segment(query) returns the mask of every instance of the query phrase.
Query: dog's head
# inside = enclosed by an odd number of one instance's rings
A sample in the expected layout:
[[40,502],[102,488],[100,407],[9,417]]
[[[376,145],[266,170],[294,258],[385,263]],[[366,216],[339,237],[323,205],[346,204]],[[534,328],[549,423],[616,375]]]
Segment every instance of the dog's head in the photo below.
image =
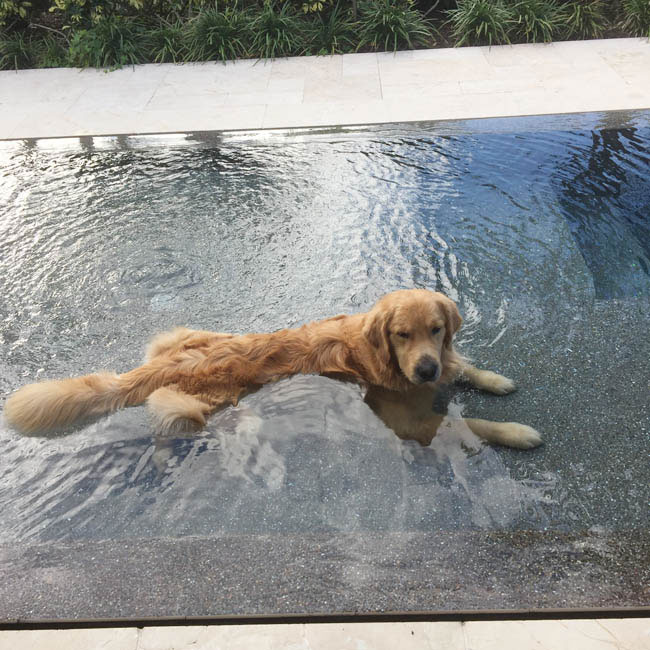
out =
[[415,385],[438,382],[445,372],[445,362],[454,357],[452,350],[452,337],[462,324],[462,319],[454,302],[442,294],[422,289],[394,291],[379,300],[365,318],[363,333],[368,342],[373,346],[382,363],[404,376],[410,383]]

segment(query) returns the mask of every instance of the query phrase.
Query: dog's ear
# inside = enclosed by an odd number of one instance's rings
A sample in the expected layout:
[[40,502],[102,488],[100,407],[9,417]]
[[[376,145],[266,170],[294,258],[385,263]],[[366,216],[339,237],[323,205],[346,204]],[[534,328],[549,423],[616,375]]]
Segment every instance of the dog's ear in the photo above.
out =
[[441,303],[446,322],[444,343],[445,347],[450,348],[451,346],[453,337],[460,327],[463,321],[458,309],[456,303],[444,295],[439,293]]
[[386,309],[375,306],[371,311],[366,314],[362,331],[364,338],[375,348],[378,355],[386,367],[389,365],[390,359],[389,327],[390,315]]

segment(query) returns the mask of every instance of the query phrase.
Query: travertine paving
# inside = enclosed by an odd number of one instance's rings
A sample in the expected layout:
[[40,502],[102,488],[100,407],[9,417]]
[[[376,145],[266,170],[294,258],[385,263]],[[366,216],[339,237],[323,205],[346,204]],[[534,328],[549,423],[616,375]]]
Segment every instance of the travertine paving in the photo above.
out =
[[650,42],[640,38],[504,46],[442,49],[253,61],[227,63],[144,65],[112,71],[65,69],[0,72],[0,139],[43,137],[299,127],[362,124],[650,108]]
[[492,650],[635,650],[647,650],[650,646],[650,619],[604,619],[598,620],[449,622],[249,625],[124,628],[65,630],[13,631],[0,632],[0,650],[143,650],[359,650]]

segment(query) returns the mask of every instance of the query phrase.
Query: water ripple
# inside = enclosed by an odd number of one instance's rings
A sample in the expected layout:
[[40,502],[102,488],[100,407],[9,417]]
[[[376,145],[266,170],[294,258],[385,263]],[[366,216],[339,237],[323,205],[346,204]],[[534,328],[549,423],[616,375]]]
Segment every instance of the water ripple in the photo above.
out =
[[[127,369],[138,363],[148,336],[178,324],[225,331],[271,330],[338,313],[364,310],[389,289],[418,286],[444,291],[458,302],[466,322],[458,338],[461,350],[516,377],[525,389],[498,404],[473,394],[452,398],[450,410],[459,414],[478,407],[500,419],[537,420],[557,436],[547,450],[522,458],[481,445],[466,431],[452,427],[425,449],[394,438],[364,403],[358,388],[319,378],[299,378],[271,386],[211,419],[206,429],[196,436],[154,437],[142,408],[120,413],[59,438],[24,438],[0,427],[0,498],[5,506],[0,532],[3,541],[198,534],[220,531],[371,530],[591,526],[594,515],[584,497],[594,480],[593,471],[568,461],[581,441],[563,435],[570,423],[569,393],[610,373],[589,355],[605,320],[615,329],[625,311],[617,301],[634,300],[640,314],[650,290],[649,126],[642,118],[629,127],[534,131],[493,131],[479,124],[473,132],[409,127],[256,139],[194,136],[164,146],[88,138],[62,149],[31,144],[3,148],[0,181],[0,386],[4,394],[33,378],[79,374],[100,368]],[[639,515],[622,484],[606,521]],[[635,360],[619,357],[628,378]],[[608,448],[585,439],[590,454]],[[602,457],[603,476],[617,464]],[[625,411],[642,422],[634,401]],[[607,361],[625,353],[615,346]]]

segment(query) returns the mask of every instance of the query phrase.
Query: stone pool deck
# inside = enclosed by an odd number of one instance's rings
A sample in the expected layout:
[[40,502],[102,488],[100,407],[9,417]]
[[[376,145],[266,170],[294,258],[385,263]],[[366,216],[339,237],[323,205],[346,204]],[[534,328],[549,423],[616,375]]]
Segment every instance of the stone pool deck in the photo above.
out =
[[493,117],[650,108],[650,44],[647,39],[636,38],[542,44],[426,50],[378,54],[374,53],[227,63],[142,65],[110,72],[91,70],[55,69],[0,72],[0,139],[156,133],[219,130],[282,128]]
[[158,627],[15,632],[0,632],[0,650],[125,650],[511,650],[645,650],[650,647],[650,625],[646,619],[605,619],[596,620],[442,622],[254,625]]

